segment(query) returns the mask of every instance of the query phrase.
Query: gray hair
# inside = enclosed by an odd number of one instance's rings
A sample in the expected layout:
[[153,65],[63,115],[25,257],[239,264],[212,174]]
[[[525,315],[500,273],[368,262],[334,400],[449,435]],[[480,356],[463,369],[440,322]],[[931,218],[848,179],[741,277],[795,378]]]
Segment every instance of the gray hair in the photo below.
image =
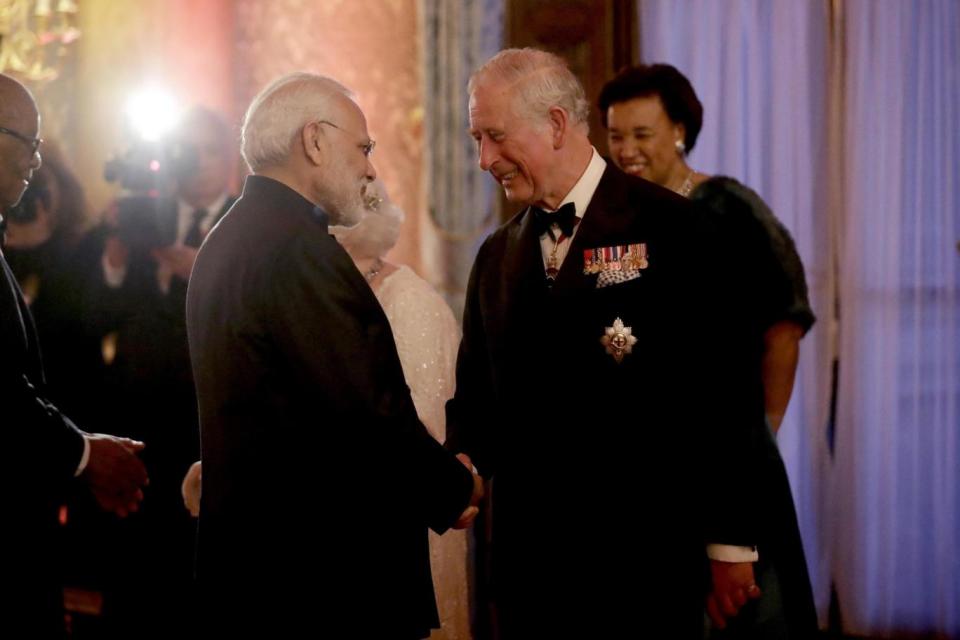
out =
[[483,78],[490,77],[515,87],[514,102],[519,116],[534,120],[545,119],[551,107],[560,107],[566,111],[574,123],[588,126],[589,105],[582,85],[562,58],[552,53],[532,48],[502,50],[472,74],[468,84],[468,92],[472,94]]
[[353,93],[337,81],[322,75],[305,72],[293,72],[276,79],[255,97],[246,112],[241,132],[241,154],[252,172],[284,163],[289,157],[294,140],[307,123],[328,117],[333,98],[340,94],[353,100]]

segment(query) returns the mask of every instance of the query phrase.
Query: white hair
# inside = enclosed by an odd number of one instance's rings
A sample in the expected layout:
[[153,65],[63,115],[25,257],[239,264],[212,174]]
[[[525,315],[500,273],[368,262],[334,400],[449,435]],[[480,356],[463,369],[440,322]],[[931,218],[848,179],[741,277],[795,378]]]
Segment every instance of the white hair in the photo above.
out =
[[276,79],[259,93],[252,101],[245,115],[241,133],[241,154],[252,172],[284,163],[289,156],[295,139],[306,124],[313,121],[329,118],[333,99],[340,94],[353,100],[353,93],[337,81],[322,75],[305,72],[293,72]]
[[472,74],[468,84],[468,91],[471,95],[483,80],[489,77],[515,87],[514,100],[517,115],[535,121],[545,119],[550,109],[556,106],[564,109],[574,123],[588,127],[589,105],[582,85],[562,58],[554,54],[534,48],[502,50]]
[[349,227],[341,226],[331,226],[330,231],[354,260],[383,257],[396,244],[404,216],[403,210],[391,201],[382,182],[379,178],[365,187],[364,200],[365,207],[357,224]]

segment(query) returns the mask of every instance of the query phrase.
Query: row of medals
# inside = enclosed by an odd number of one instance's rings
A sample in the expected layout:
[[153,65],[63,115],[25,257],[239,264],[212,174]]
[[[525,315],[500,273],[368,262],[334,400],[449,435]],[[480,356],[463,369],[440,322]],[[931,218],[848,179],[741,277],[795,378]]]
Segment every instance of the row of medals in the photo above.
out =
[[608,247],[602,247],[584,250],[584,275],[590,275],[599,273],[603,271],[638,270],[646,269],[649,265],[647,257],[646,243],[636,243],[636,244]]

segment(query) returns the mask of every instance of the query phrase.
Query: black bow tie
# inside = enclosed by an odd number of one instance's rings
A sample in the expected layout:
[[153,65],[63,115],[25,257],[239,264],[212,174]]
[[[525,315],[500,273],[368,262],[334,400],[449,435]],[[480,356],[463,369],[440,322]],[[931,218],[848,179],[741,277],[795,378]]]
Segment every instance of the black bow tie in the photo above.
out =
[[547,233],[554,237],[551,228],[555,223],[561,229],[562,233],[565,237],[570,237],[578,221],[576,214],[576,208],[574,202],[568,202],[554,212],[548,212],[538,207],[530,207],[534,217],[535,227],[539,235]]

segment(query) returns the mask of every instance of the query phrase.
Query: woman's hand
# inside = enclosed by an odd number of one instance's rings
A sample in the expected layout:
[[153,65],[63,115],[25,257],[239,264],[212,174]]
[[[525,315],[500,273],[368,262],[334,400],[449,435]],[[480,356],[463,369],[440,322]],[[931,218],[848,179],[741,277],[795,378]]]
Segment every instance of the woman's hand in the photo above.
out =
[[200,509],[201,485],[201,462],[198,461],[192,464],[184,478],[181,489],[182,494],[185,506],[190,512],[192,516],[199,517]]

